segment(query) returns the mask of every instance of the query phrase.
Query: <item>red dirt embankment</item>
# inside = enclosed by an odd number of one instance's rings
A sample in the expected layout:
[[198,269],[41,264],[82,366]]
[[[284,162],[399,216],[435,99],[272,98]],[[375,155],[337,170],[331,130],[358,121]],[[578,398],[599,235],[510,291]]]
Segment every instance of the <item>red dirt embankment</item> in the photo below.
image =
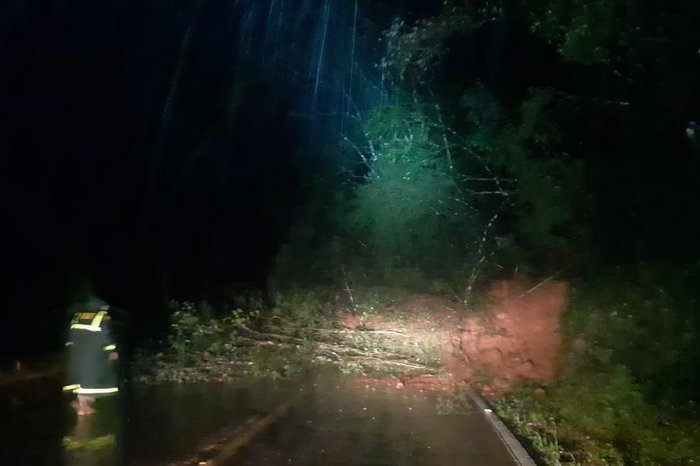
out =
[[[371,317],[362,324],[371,328],[399,330],[411,336],[419,343],[439,348],[445,368],[450,375],[446,377],[422,377],[385,380],[384,383],[416,388],[435,389],[446,388],[456,383],[465,382],[475,385],[486,395],[501,393],[515,380],[551,380],[555,373],[562,339],[560,329],[561,316],[567,304],[569,288],[568,283],[555,281],[544,283],[529,291],[513,280],[494,283],[489,292],[487,303],[483,312],[474,312],[460,304],[436,296],[414,295],[378,316]],[[395,314],[403,316],[397,329],[397,320],[391,317]],[[355,327],[352,322],[344,322],[348,327]]]
[[490,303],[483,316],[471,316],[462,319],[455,340],[456,351],[449,363],[456,366],[452,372],[458,379],[473,382],[485,382],[480,375],[484,375],[483,379],[490,379],[488,384],[493,389],[505,388],[514,380],[551,380],[555,375],[561,343],[561,316],[567,304],[569,287],[565,282],[549,282],[528,293],[517,283],[504,281],[494,285],[489,292]]

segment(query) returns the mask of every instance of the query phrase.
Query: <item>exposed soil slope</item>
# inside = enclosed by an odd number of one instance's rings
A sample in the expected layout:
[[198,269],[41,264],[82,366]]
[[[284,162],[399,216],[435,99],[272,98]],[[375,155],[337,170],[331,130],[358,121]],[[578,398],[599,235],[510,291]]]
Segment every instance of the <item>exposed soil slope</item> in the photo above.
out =
[[401,302],[363,320],[347,314],[342,320],[347,328],[365,327],[374,329],[401,332],[411,337],[417,343],[438,349],[448,375],[440,377],[427,376],[386,380],[385,383],[394,383],[423,388],[443,388],[457,382],[466,382],[480,386],[485,394],[503,391],[514,380],[550,380],[555,374],[561,341],[560,320],[568,300],[568,285],[563,282],[548,282],[530,291],[512,280],[494,283],[488,294],[488,302],[483,311],[473,312],[462,305],[437,296],[413,295]]

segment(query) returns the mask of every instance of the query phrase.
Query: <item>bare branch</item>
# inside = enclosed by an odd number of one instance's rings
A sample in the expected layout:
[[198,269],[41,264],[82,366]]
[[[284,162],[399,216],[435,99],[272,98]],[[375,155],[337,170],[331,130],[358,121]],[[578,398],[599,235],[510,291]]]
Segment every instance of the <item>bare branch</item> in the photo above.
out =
[[558,275],[572,266],[570,264],[565,267],[557,271],[531,288],[517,297],[517,298],[521,298],[532,292],[536,290],[553,279]]
[[510,196],[510,193],[503,191],[497,190],[499,191],[476,191],[468,189],[465,191],[473,195],[496,195],[508,197]]
[[359,147],[352,141],[347,137],[344,137],[344,140],[354,148],[361,158],[366,167],[372,172],[375,177],[379,178],[379,176],[367,159],[365,155]]
[[492,228],[500,213],[496,212],[491,218],[484,229],[477,252],[477,256],[480,258],[474,266],[470,274],[465,292],[464,304],[469,305],[472,295],[474,285],[479,275],[481,266],[486,259],[486,257],[484,253],[485,245],[488,239],[489,230]]

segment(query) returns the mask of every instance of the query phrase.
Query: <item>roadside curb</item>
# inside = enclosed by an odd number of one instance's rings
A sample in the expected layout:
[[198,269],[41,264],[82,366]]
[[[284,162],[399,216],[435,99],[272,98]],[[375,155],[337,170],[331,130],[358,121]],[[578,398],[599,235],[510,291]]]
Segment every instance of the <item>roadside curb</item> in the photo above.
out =
[[469,394],[479,410],[506,446],[511,456],[518,465],[523,466],[536,466],[535,462],[513,434],[492,410],[481,396],[473,391],[469,391]]

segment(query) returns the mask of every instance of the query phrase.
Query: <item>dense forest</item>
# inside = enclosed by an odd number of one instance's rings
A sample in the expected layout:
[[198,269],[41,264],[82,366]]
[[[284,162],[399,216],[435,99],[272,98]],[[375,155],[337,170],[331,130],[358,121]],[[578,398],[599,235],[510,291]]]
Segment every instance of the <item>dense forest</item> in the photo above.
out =
[[[358,115],[357,125],[339,144],[344,155],[339,166],[324,175],[276,262],[279,282],[322,278],[330,282],[387,283],[432,292],[438,290],[470,303],[476,290],[495,278],[566,278],[574,283],[573,301],[564,319],[571,352],[552,400],[536,409],[516,395],[511,401],[517,420],[522,406],[559,420],[559,429],[580,430],[619,448],[621,456],[600,446],[590,464],[679,464],[693,456],[688,437],[697,439],[698,428],[669,418],[694,418],[700,373],[695,362],[700,355],[697,281],[700,276],[698,240],[700,221],[695,204],[700,197],[696,176],[700,167],[698,131],[700,56],[694,31],[700,18],[700,8],[692,2],[534,0],[525,2],[447,2],[434,15],[411,21],[396,17],[381,38],[385,48],[376,66],[383,86],[380,102]],[[652,405],[675,413],[662,416]],[[583,404],[576,409],[569,405],[574,398]],[[556,451],[550,464],[560,464]]]
[[[443,296],[476,307],[493,280],[517,280],[533,286],[549,279],[571,283],[571,301],[563,320],[565,361],[547,404],[522,393],[504,404],[504,413],[527,404],[532,416],[556,417],[565,428],[595,439],[601,464],[680,464],[698,452],[697,402],[700,384],[700,314],[697,283],[700,278],[700,184],[696,182],[700,167],[700,6],[696,1],[606,0],[449,0],[435,5],[406,1],[239,1],[120,2],[16,1],[0,6],[0,111],[5,309],[13,313],[3,331],[3,353],[57,348],[67,305],[94,293],[135,315],[140,339],[167,329],[169,301],[205,301],[217,310],[230,306],[234,296],[254,290],[269,307],[284,290],[326,287],[344,289],[381,285]],[[578,398],[590,417],[572,409],[564,400]]]

